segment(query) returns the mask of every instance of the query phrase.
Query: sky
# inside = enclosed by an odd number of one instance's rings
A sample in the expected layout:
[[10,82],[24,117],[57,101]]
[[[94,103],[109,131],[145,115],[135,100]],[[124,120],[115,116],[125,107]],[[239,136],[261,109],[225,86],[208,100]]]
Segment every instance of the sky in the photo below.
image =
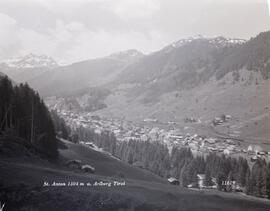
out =
[[268,4],[268,0],[0,0],[0,61],[32,53],[39,55],[43,54],[53,57],[59,64],[68,64],[78,61],[106,56],[112,53],[129,49],[136,49],[146,54],[160,49],[167,45],[180,39],[200,34],[206,36],[222,36],[248,39],[255,36],[261,32],[270,30],[270,20]]

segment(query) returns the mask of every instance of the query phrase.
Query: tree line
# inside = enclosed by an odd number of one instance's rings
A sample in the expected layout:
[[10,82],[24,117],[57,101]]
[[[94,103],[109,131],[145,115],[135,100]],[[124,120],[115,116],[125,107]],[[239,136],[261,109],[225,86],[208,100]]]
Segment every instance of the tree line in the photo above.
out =
[[29,87],[27,83],[23,84],[15,85],[14,86],[7,76],[0,78],[0,94],[1,98],[0,103],[0,135],[7,135],[16,136],[24,139],[40,153],[44,156],[48,158],[53,159],[57,158],[58,154],[57,147],[57,141],[55,137],[55,131],[52,119],[50,113],[44,103],[39,94]]

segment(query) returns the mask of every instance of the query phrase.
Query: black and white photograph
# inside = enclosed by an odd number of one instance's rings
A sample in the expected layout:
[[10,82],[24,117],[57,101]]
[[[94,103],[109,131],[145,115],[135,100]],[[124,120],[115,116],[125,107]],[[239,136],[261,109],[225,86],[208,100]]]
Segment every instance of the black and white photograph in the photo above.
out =
[[270,0],[0,0],[0,211],[270,211]]

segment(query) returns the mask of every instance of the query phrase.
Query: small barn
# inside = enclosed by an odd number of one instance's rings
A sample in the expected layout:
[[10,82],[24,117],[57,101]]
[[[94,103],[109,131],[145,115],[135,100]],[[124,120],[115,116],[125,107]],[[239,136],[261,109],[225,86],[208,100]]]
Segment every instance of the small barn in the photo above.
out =
[[139,161],[137,161],[133,163],[133,166],[135,166],[139,168],[144,168],[143,162]]
[[80,169],[81,167],[82,162],[79,160],[70,160],[66,162],[66,166],[70,168],[76,169]]
[[168,182],[173,185],[180,185],[180,183],[178,179],[172,177],[168,179]]
[[82,165],[81,168],[82,171],[88,173],[95,173],[95,168],[90,165]]
[[88,147],[94,148],[95,147],[92,142],[85,142],[85,145],[90,146]]

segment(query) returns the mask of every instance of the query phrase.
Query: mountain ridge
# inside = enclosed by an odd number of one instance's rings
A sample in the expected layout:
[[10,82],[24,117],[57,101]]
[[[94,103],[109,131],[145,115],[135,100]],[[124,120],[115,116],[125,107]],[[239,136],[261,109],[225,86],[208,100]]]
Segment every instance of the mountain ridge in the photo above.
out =
[[38,55],[31,53],[24,56],[19,57],[11,59],[6,60],[1,62],[1,65],[4,65],[10,68],[21,69],[27,69],[44,67],[51,68],[49,69],[59,66],[55,60],[51,57],[44,55]]

